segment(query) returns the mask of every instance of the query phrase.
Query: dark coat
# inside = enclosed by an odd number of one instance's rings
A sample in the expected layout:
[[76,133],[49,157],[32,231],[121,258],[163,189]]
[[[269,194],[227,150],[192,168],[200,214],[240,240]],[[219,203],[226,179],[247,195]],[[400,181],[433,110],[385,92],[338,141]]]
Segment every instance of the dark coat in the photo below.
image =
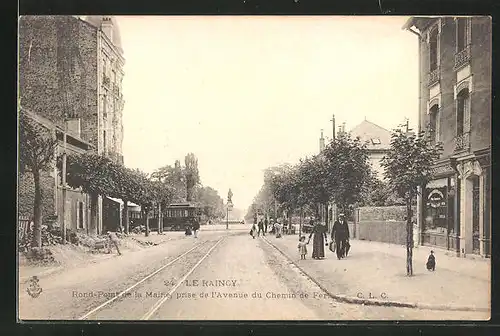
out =
[[348,224],[346,220],[341,221],[337,220],[334,223],[332,230],[331,236],[332,240],[345,240],[349,238],[350,237]]

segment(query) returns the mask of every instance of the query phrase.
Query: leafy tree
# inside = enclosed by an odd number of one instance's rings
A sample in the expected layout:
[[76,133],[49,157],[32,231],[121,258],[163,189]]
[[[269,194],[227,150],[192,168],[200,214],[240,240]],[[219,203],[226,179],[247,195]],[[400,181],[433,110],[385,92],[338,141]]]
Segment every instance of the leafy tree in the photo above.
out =
[[185,156],[185,170],[186,192],[186,201],[191,202],[193,199],[193,195],[194,187],[201,182],[200,181],[198,166],[198,161],[196,157],[193,153],[190,153]]
[[151,175],[151,179],[160,181],[171,187],[172,191],[172,202],[181,202],[185,201],[186,197],[186,186],[185,169],[181,165],[180,161],[176,160],[173,167],[169,165],[159,168]]
[[348,210],[349,205],[353,204],[360,200],[364,186],[371,176],[371,168],[368,162],[368,154],[366,150],[366,146],[360,142],[359,138],[354,139],[347,133],[341,133],[333,142],[328,145],[322,153],[326,161],[325,183],[330,197],[344,211]]
[[[107,196],[120,198],[123,197],[126,178],[122,166],[116,164],[108,158],[94,153],[85,153],[83,154],[75,154],[67,156],[66,173],[67,171],[66,180],[68,185],[74,188],[81,188],[82,192],[89,194],[91,201],[91,229],[93,233],[97,233],[97,204],[98,196]],[[61,167],[61,160],[59,157],[58,166]],[[58,173],[62,174],[61,169]]]
[[385,169],[384,176],[389,182],[391,187],[400,197],[404,199],[406,206],[407,233],[406,246],[407,253],[406,264],[407,275],[412,277],[413,273],[412,262],[413,234],[412,211],[411,209],[412,201],[418,193],[418,187],[424,187],[429,181],[431,177],[431,168],[435,160],[439,158],[442,148],[441,143],[433,144],[423,131],[417,136],[409,130],[405,132],[401,129],[395,129],[391,138],[391,148],[382,161],[382,165]]
[[55,151],[57,144],[57,139],[51,136],[50,131],[39,124],[35,121],[25,112],[21,110],[19,116],[19,168],[21,173],[27,172],[31,172],[33,176],[34,187],[35,191],[33,208],[34,228],[33,234],[32,247],[41,247],[41,235],[42,213],[41,204],[42,198],[40,181],[41,173],[50,168],[55,157]]

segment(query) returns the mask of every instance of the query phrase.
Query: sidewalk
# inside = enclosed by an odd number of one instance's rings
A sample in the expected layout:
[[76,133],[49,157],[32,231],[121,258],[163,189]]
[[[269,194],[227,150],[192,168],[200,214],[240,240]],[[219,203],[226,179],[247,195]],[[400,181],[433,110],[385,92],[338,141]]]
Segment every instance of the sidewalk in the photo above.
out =
[[447,310],[489,311],[490,307],[491,272],[489,259],[479,260],[459,258],[447,255],[442,251],[434,250],[437,263],[435,272],[427,271],[425,265],[430,248],[426,247],[418,247],[413,250],[413,277],[406,277],[406,248],[403,246],[374,242],[351,240],[351,251],[346,259],[337,260],[336,255],[325,246],[325,260],[311,260],[312,242],[308,247],[308,260],[300,260],[297,249],[298,236],[294,235],[277,239],[273,236],[267,236],[269,242],[287,256],[302,270],[333,295],[348,301],[363,303],[368,300],[367,304],[374,303],[382,305]]

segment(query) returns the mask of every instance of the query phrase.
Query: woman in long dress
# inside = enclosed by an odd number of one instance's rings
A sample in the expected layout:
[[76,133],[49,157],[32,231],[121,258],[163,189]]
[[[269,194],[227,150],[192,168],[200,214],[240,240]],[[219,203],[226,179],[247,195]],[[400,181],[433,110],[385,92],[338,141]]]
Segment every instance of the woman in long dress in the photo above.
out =
[[324,247],[327,242],[327,233],[326,235],[327,230],[326,226],[321,223],[317,222],[314,226],[310,235],[308,242],[310,241],[311,237],[313,237],[313,246],[312,259],[320,259],[325,258]]

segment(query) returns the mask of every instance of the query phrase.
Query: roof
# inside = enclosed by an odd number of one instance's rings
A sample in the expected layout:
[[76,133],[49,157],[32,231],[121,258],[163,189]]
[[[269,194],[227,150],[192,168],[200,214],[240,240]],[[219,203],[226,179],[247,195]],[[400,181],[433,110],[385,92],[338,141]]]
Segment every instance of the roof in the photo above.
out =
[[32,112],[24,108],[21,109],[33,120],[37,122],[45,127],[50,130],[55,131],[62,134],[66,133],[68,143],[72,138],[73,142],[78,142],[78,145],[84,145],[87,149],[94,148],[92,144],[71,133],[66,131],[61,127],[56,124],[50,120],[42,116]]
[[437,17],[429,16],[413,16],[415,17],[410,17],[407,21],[403,26],[402,29],[408,30],[412,27],[416,27],[418,30],[423,31],[427,27],[434,21],[438,18]]
[[361,141],[367,144],[367,150],[385,150],[390,148],[391,137],[392,133],[388,130],[374,123],[367,120],[366,119],[350,131],[351,136],[355,138],[359,137]]
[[112,32],[112,36],[107,36],[122,54],[123,53],[121,37],[120,30],[117,22],[115,17],[111,16],[103,16],[93,15],[91,16],[86,16],[82,17],[82,19],[96,28],[101,29],[102,24],[105,19],[110,19],[113,28]]

